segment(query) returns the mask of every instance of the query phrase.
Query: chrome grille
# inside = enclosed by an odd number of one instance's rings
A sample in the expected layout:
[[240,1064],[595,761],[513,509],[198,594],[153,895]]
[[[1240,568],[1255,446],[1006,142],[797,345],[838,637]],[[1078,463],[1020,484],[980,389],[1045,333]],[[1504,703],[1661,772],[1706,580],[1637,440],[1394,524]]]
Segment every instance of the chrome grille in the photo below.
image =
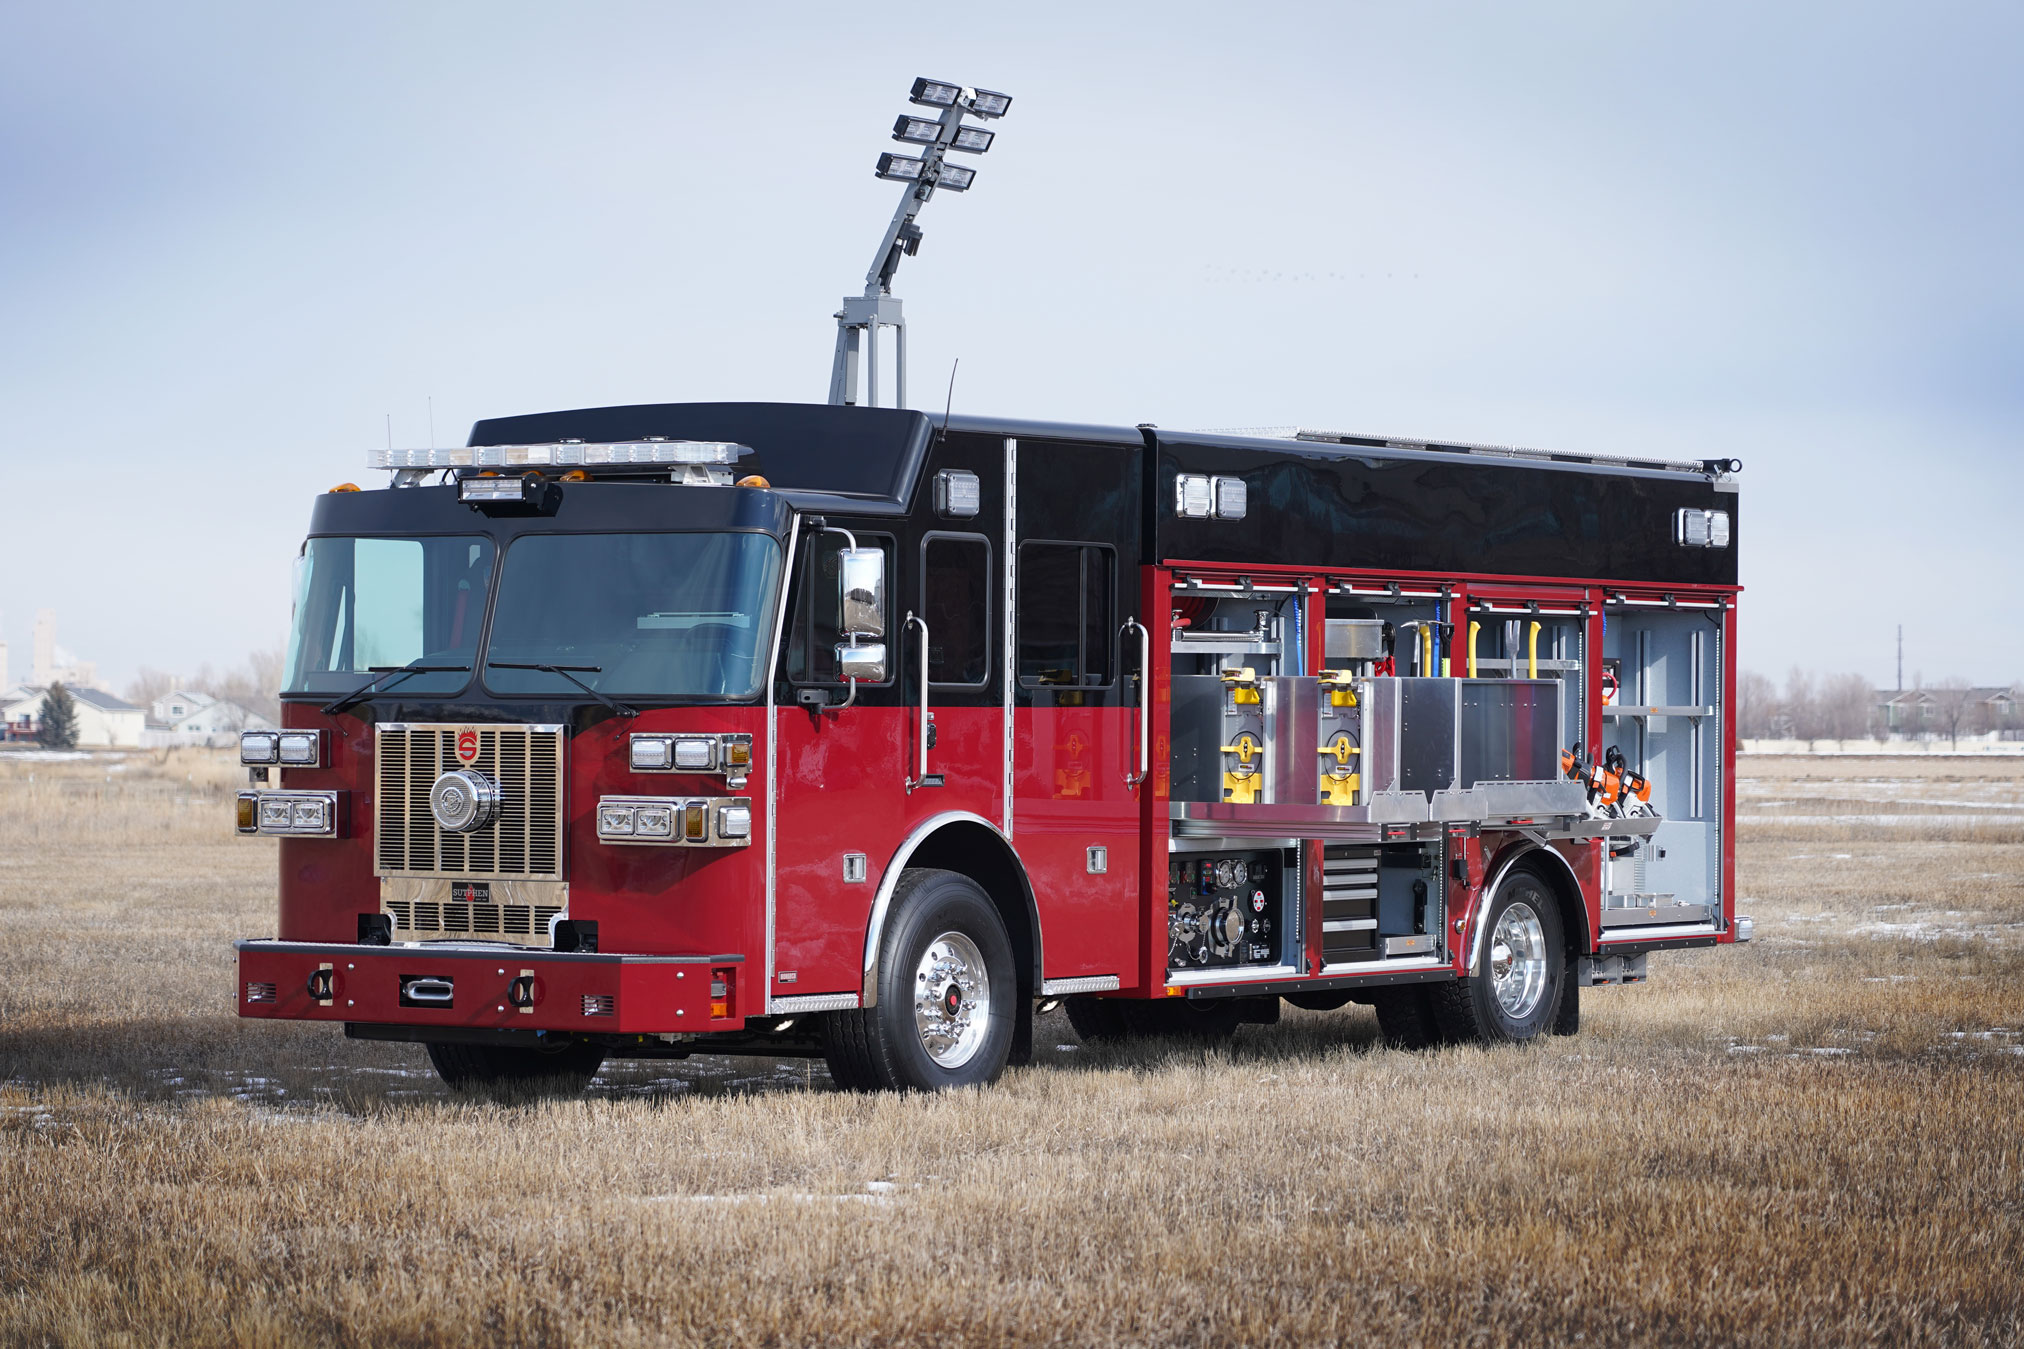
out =
[[424,900],[384,900],[383,908],[394,920],[394,941],[453,936],[497,937],[525,944],[547,944],[550,922],[564,911],[561,907],[517,904],[470,904]]
[[[386,724],[377,729],[375,872],[382,876],[459,876],[483,879],[562,879],[562,791],[563,727],[518,725]],[[476,831],[464,835],[441,830],[429,809],[429,791],[440,774],[467,766],[498,781],[502,797],[497,816]],[[467,765],[456,754],[458,736],[465,731],[476,735],[477,755]]]

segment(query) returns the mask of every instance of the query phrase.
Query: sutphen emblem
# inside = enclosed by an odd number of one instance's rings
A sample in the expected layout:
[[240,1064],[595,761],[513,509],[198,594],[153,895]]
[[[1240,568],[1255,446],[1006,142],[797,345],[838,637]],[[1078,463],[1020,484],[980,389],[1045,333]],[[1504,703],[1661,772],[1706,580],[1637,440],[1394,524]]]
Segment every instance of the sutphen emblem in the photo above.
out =
[[479,753],[479,737],[475,728],[465,727],[458,731],[455,740],[455,750],[458,761],[467,766],[475,762]]

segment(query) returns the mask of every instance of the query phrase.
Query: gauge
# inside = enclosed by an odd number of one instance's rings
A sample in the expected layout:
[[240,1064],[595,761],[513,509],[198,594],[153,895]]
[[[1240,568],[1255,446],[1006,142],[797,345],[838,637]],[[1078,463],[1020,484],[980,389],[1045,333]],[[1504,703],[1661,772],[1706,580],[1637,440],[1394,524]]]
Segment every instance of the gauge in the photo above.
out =
[[1235,887],[1241,887],[1247,883],[1249,876],[1247,865],[1243,860],[1239,859],[1234,861],[1232,865],[1233,875],[1229,884]]
[[1224,859],[1215,863],[1215,873],[1216,885],[1220,888],[1230,888],[1239,883],[1237,879],[1237,863],[1230,859]]

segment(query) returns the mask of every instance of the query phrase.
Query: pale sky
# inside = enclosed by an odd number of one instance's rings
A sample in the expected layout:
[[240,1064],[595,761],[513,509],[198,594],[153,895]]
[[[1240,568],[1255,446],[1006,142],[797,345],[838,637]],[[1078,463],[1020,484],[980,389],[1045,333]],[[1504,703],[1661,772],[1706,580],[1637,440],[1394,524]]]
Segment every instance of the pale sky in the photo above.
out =
[[955,6],[584,4],[117,5],[8,0],[0,11],[0,630],[24,679],[34,610],[56,609],[61,643],[121,684],[139,666],[229,665],[285,633],[290,569],[315,493],[344,480],[373,486],[368,448],[429,442],[461,442],[475,418],[615,402],[824,398],[838,297],[855,292],[899,190],[870,173],[916,74],[1003,90],[1015,100],[969,194],[938,194],[897,284],[910,317],[912,402],[939,410],[957,357],[956,406],[980,414],[1190,428],[1301,426],[1671,457],[1742,458],[1743,666],[1855,671],[1890,682],[1895,625],[1905,625],[1906,673],[2005,683],[2024,675],[2018,539],[2024,412],[2024,12],[2016,4],[1208,4]]

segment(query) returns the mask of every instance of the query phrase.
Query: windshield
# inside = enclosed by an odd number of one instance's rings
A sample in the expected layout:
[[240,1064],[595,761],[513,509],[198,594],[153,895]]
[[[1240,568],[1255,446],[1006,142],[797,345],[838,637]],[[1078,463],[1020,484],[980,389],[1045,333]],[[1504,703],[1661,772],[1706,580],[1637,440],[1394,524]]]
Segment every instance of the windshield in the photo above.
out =
[[[493,544],[481,535],[419,538],[311,538],[297,562],[295,604],[283,691],[298,694],[351,693],[373,677],[372,671],[414,663],[471,668],[493,563]],[[442,695],[463,689],[471,675],[452,671],[390,677],[381,684],[389,693]]]
[[744,699],[760,692],[781,568],[781,546],[770,535],[742,533],[530,534],[512,543],[505,556],[486,660],[485,686],[497,693],[581,696],[572,678],[548,671],[501,668],[501,663],[566,666],[575,679],[610,697]]

